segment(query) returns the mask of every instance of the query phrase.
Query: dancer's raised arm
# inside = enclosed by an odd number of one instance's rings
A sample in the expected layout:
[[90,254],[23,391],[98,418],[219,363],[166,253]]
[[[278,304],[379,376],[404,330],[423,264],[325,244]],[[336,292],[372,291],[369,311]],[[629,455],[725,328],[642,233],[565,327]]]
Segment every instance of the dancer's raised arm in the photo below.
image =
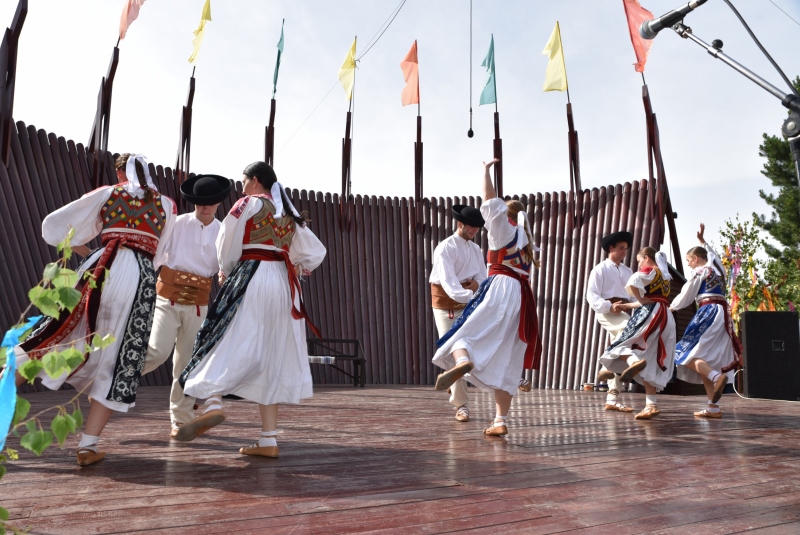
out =
[[483,200],[484,202],[494,198],[497,196],[494,188],[490,174],[490,170],[492,166],[500,161],[499,159],[492,159],[489,163],[483,162],[484,168],[484,187]]

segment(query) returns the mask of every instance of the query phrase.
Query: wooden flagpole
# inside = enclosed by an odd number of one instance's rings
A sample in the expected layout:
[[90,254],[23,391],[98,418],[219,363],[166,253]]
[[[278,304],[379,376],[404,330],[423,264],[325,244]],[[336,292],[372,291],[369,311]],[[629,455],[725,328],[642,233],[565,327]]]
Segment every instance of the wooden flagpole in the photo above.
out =
[[9,166],[11,136],[13,131],[13,110],[16,75],[18,43],[21,32],[28,10],[28,0],[20,0],[17,7],[11,26],[6,29],[0,47],[0,160],[5,166]]

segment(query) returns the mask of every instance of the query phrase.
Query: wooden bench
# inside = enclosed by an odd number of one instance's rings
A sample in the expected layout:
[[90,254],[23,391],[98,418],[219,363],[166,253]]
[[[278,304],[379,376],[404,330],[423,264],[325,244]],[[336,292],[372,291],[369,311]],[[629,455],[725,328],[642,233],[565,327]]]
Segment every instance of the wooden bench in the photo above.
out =
[[[359,340],[355,339],[329,339],[307,338],[309,364],[324,364],[329,365],[352,379],[354,387],[365,386],[366,377],[364,352]],[[336,364],[349,360],[352,364],[352,374],[346,371]]]

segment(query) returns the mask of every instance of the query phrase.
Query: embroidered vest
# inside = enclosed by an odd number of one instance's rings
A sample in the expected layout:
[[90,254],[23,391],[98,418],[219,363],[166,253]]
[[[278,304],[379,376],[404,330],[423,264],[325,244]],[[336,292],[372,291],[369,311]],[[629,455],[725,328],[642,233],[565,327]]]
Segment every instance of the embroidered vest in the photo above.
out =
[[269,197],[258,195],[262,200],[262,208],[247,222],[243,240],[243,245],[267,245],[275,247],[288,252],[295,232],[295,221],[291,216],[275,217],[276,208]]
[[[646,296],[657,296],[668,297],[670,293],[670,282],[663,278],[660,270],[653,268],[652,269],[656,274],[653,280],[646,286]],[[650,269],[644,268],[640,270],[646,273],[650,271]]]
[[528,257],[524,249],[518,249],[516,245],[517,243],[516,231],[513,238],[507,245],[500,249],[487,251],[487,263],[492,264],[500,264],[524,271],[526,273],[530,273],[532,263],[532,259]]
[[148,203],[141,199],[130,195],[120,184],[113,188],[111,195],[100,212],[103,226],[101,243],[105,244],[111,240],[120,239],[124,241],[126,247],[134,248],[151,255],[155,254],[166,219],[166,214],[163,207],[160,194],[154,191],[152,201]]
[[698,295],[709,294],[714,294],[724,296],[725,292],[722,282],[719,276],[715,273],[713,269],[709,267],[706,270],[706,275],[698,291]]

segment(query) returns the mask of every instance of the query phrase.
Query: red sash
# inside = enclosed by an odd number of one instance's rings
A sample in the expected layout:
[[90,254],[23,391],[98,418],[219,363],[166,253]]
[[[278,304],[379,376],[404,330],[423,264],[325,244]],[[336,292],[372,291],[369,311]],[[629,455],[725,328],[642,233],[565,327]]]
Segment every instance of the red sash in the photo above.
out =
[[[669,310],[669,302],[662,294],[647,294],[644,296],[652,301],[661,304],[644,334],[644,339],[647,340],[654,331],[658,330],[659,334],[657,346],[657,362],[662,371],[666,371],[666,367],[664,364],[667,354],[661,335],[667,325]],[[634,344],[634,349],[643,350],[647,347],[639,347]]]
[[[291,315],[295,319],[305,319],[310,329],[318,338],[322,338],[320,331],[311,321],[305,308],[299,279],[287,252],[283,251],[256,249],[248,249],[243,252],[241,260],[251,260],[279,262],[284,262],[287,268],[288,280],[291,291],[292,307]],[[297,295],[299,299],[299,310],[295,305],[295,296]]]
[[528,277],[503,264],[490,264],[488,275],[500,275],[507,276],[519,281],[521,289],[521,303],[518,333],[520,339],[527,344],[524,360],[524,369],[539,369],[542,347],[538,327],[538,321],[535,301]]
[[698,302],[698,308],[710,304],[717,304],[721,305],[724,312],[724,318],[726,330],[731,339],[734,352],[734,358],[731,364],[721,369],[721,373],[726,373],[730,371],[738,369],[742,367],[742,361],[741,357],[742,351],[742,345],[740,340],[733,329],[733,323],[730,314],[728,302],[721,296],[719,297],[708,297],[703,299]]

